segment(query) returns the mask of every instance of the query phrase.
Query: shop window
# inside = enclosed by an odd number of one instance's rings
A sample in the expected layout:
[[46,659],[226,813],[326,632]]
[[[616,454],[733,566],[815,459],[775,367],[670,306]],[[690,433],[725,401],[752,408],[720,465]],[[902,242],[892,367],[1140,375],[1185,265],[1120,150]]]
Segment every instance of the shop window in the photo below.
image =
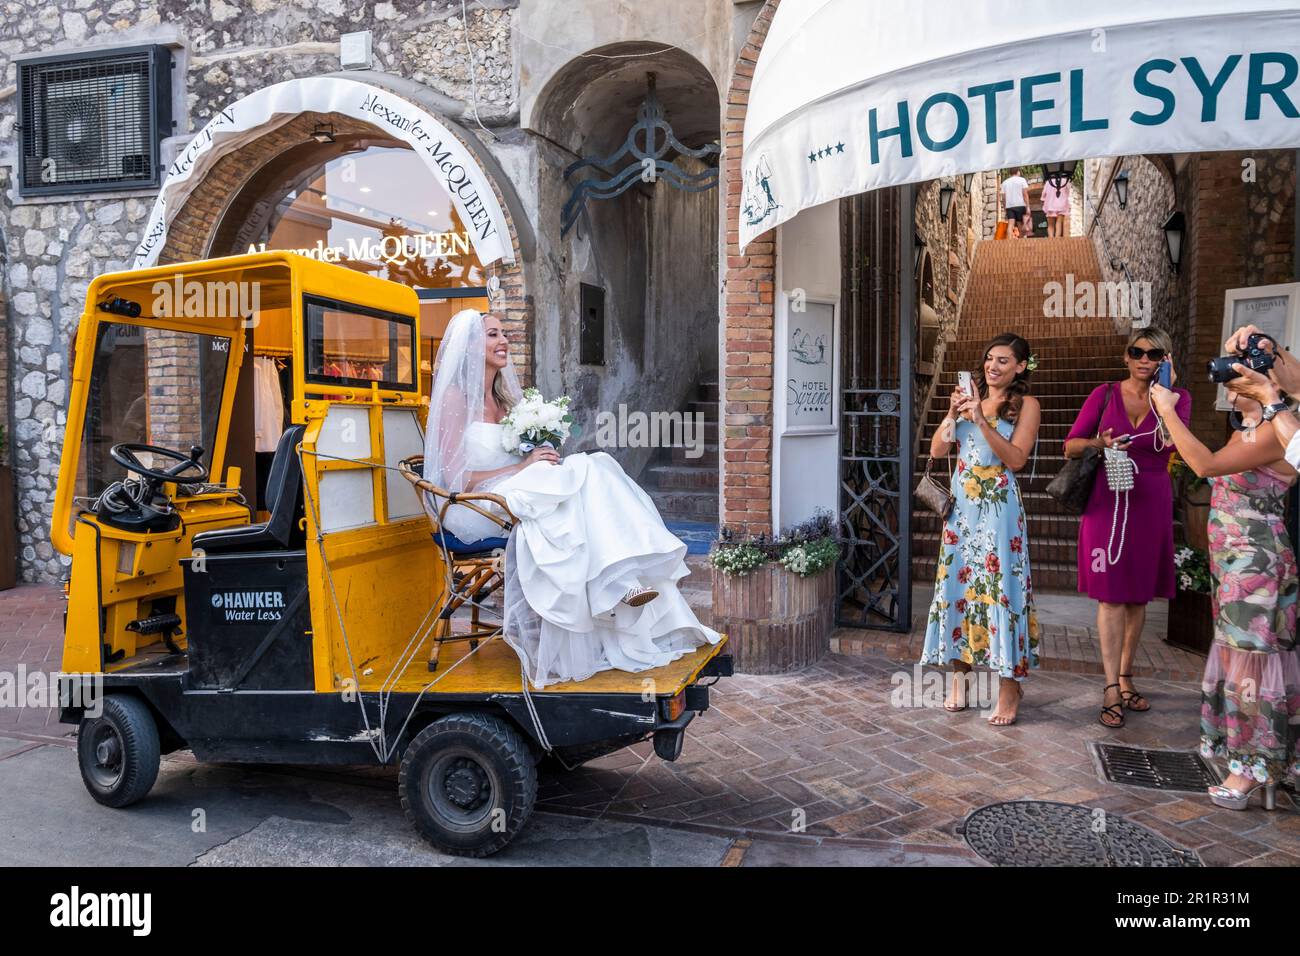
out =
[[409,317],[308,296],[305,303],[306,368],[305,380],[316,384],[336,384],[367,388],[373,383],[385,389],[414,390],[413,354],[415,345],[413,323]]
[[96,53],[65,54],[25,61],[18,66],[20,161],[19,188],[22,195],[63,194],[152,187],[159,185],[159,142],[172,132],[171,103],[171,53],[166,47],[157,45]]

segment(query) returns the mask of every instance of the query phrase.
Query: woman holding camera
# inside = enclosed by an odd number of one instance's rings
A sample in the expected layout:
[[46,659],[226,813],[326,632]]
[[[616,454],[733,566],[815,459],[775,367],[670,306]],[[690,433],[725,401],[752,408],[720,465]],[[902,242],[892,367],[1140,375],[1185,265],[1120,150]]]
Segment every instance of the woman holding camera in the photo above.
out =
[[951,395],[949,413],[931,441],[931,457],[947,455],[955,442],[959,458],[950,483],[955,502],[943,525],[933,599],[921,662],[940,665],[951,663],[956,674],[944,706],[949,712],[967,709],[966,676],[975,664],[994,668],[1001,677],[996,709],[988,720],[997,727],[1016,723],[1024,678],[1038,662],[1039,633],[1033,602],[1024,508],[1014,474],[1028,464],[1040,423],[1040,403],[1028,394],[1031,355],[1028,341],[1010,332],[993,339],[986,348],[982,368],[973,374],[974,396],[956,388]]
[[1203,755],[1227,757],[1230,775],[1221,785],[1208,788],[1213,803],[1231,809],[1246,809],[1252,792],[1262,787],[1264,807],[1273,809],[1277,784],[1288,774],[1297,774],[1296,739],[1300,726],[1300,660],[1295,639],[1297,589],[1296,559],[1284,523],[1287,493],[1297,474],[1287,463],[1271,419],[1287,412],[1285,403],[1264,405],[1239,393],[1235,400],[1240,418],[1228,443],[1215,453],[1206,448],[1175,414],[1176,394],[1157,385],[1152,388],[1152,399],[1168,427],[1181,457],[1197,475],[1213,479],[1209,531],[1215,637],[1202,682],[1201,745]]
[[[1078,590],[1098,602],[1097,625],[1106,682],[1099,722],[1114,729],[1124,725],[1125,711],[1146,712],[1151,704],[1133,687],[1133,660],[1144,626],[1147,604],[1154,598],[1174,598],[1175,584],[1171,486],[1166,466],[1174,448],[1159,432],[1149,393],[1161,363],[1169,360],[1173,345],[1166,331],[1146,328],[1132,336],[1123,355],[1128,378],[1098,386],[1088,397],[1067,437],[1064,452],[1068,458],[1079,458],[1089,446],[1126,452],[1136,466],[1133,488],[1126,493],[1111,492],[1103,469],[1099,469],[1080,525],[1078,547]],[[1175,415],[1185,424],[1190,418],[1190,393],[1178,388]]]

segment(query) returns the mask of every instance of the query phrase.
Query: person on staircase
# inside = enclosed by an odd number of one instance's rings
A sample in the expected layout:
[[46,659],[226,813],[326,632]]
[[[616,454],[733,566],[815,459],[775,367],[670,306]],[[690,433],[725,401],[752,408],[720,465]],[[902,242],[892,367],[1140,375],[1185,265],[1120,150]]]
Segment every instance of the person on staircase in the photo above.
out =
[[1038,666],[1039,629],[1033,599],[1025,513],[1015,474],[1029,463],[1037,437],[1041,412],[1038,400],[1028,394],[1033,361],[1029,343],[1016,333],[1004,333],[987,344],[982,367],[971,376],[975,395],[954,388],[948,413],[931,442],[931,457],[946,456],[956,443],[959,457],[949,486],[955,502],[943,525],[933,599],[920,663],[953,666],[954,675],[944,706],[951,713],[967,709],[970,687],[966,677],[975,665],[993,668],[1001,677],[996,707],[989,720],[995,727],[1015,724],[1029,668]]
[[[1136,467],[1131,491],[1112,491],[1103,469],[1099,469],[1080,524],[1078,542],[1078,590],[1098,602],[1097,627],[1106,682],[1099,722],[1112,729],[1124,726],[1125,711],[1145,712],[1152,706],[1133,684],[1134,660],[1145,623],[1147,604],[1155,598],[1174,598],[1175,592],[1172,492],[1167,466],[1174,447],[1159,426],[1149,391],[1160,364],[1171,356],[1172,342],[1167,332],[1149,327],[1132,334],[1122,359],[1129,374],[1123,381],[1101,384],[1090,393],[1065,440],[1065,457],[1078,459],[1088,447],[1126,452]],[[1176,389],[1176,415],[1184,424],[1190,420],[1191,396],[1185,389]]]
[[1012,174],[1000,185],[1000,192],[1004,209],[1004,216],[1008,223],[1008,238],[1019,238],[1019,232],[1028,211],[1028,182],[1021,174],[1019,167],[1012,169]]
[[1069,180],[1064,180],[1059,188],[1050,181],[1045,182],[1042,189],[1042,207],[1048,223],[1048,237],[1059,238],[1069,236],[1069,224],[1072,196],[1072,187]]

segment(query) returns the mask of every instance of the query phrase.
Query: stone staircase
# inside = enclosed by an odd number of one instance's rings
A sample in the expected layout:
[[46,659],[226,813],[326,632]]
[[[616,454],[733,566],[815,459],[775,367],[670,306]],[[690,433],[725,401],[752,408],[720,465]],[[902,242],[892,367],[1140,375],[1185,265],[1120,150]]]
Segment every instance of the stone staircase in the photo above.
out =
[[[915,462],[914,484],[922,476],[930,442],[944,415],[959,370],[974,370],[983,359],[983,346],[997,334],[1012,330],[1028,339],[1039,363],[1030,387],[1043,409],[1035,466],[1032,461],[1017,477],[1025,503],[1034,588],[1038,591],[1075,591],[1077,584],[1077,542],[1079,517],[1065,513],[1044,489],[1064,463],[1063,442],[1086,396],[1100,383],[1125,377],[1121,354],[1126,340],[1115,333],[1111,318],[1046,317],[1044,285],[1051,281],[1065,283],[1067,274],[1073,273],[1075,283],[1102,281],[1091,240],[1084,238],[1016,240],[979,242],[959,319],[956,342],[949,344],[934,396],[918,428],[922,440]],[[917,584],[933,581],[941,524],[935,514],[918,508],[912,518],[912,575]],[[936,473],[948,463],[936,461]]]
[[700,457],[689,458],[685,447],[660,448],[641,476],[639,483],[650,495],[665,521],[690,521],[717,525],[719,516],[718,384],[713,382],[698,385],[694,396],[681,411],[686,415],[701,415],[703,422],[703,452]]

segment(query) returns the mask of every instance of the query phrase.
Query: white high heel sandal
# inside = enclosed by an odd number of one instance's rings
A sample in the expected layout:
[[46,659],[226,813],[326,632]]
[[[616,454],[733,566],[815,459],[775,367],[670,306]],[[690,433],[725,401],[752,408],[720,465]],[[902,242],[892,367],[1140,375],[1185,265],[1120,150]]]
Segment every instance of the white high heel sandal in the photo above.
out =
[[639,587],[633,587],[628,590],[621,600],[622,602],[634,608],[640,607],[659,596],[659,592],[653,588]]
[[1257,783],[1243,791],[1221,785],[1210,786],[1207,791],[1212,803],[1221,807],[1234,810],[1247,810],[1252,794],[1263,786],[1264,790],[1262,796],[1264,810],[1276,810],[1276,782]]

